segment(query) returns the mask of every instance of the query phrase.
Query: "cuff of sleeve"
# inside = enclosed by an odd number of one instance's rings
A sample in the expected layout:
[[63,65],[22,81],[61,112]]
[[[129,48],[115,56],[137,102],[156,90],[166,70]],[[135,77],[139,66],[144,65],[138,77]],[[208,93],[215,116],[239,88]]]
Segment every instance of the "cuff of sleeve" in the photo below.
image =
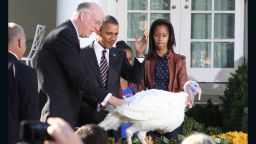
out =
[[105,106],[107,102],[112,95],[113,94],[109,93],[108,94],[103,101],[102,103],[101,101],[101,105],[104,106]]

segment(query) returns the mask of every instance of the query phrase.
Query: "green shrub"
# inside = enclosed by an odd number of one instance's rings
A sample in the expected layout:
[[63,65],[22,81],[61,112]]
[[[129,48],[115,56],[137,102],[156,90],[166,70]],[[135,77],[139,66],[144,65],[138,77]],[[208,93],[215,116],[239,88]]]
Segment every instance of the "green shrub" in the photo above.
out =
[[211,100],[212,99],[208,99],[207,104],[204,104],[196,105],[191,109],[186,112],[186,115],[201,123],[204,123],[205,127],[213,126],[214,127],[220,127],[222,123],[221,113],[219,109],[219,105],[214,105]]
[[210,126],[205,129],[205,133],[209,135],[216,135],[222,133],[222,131],[221,127],[212,127]]
[[235,130],[237,131],[242,130],[242,121],[243,121],[242,117],[244,108],[248,106],[248,67],[247,63],[242,64],[244,65],[239,66],[235,73],[231,73],[231,77],[228,80],[227,86],[225,90],[224,91],[224,97],[219,97],[222,101],[221,107],[222,106],[223,107],[222,114],[222,121],[223,119],[222,128],[226,131],[231,131]]
[[204,124],[202,124],[190,117],[186,116],[185,116],[184,120],[183,133],[184,136],[187,136],[195,132],[203,132],[205,127],[204,128]]
[[222,133],[222,130],[220,126],[212,127],[214,126],[205,126],[205,124],[197,121],[192,118],[193,117],[185,116],[184,121],[183,133],[182,134],[183,136],[187,136],[195,132],[201,132],[209,135],[213,135],[214,133],[214,135]]

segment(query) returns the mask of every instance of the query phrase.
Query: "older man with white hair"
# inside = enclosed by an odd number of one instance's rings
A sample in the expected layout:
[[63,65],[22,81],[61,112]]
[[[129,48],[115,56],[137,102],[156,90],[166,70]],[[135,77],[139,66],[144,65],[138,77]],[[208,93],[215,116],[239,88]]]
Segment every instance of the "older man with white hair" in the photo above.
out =
[[79,40],[78,37],[88,37],[99,28],[103,20],[104,16],[102,8],[94,2],[84,2],[79,4],[75,12],[72,17],[49,33],[45,40],[41,49],[38,54],[37,70],[40,83],[42,88],[40,94],[43,96],[48,98],[46,103],[42,111],[41,118],[42,121],[46,121],[49,116],[57,116],[62,118],[68,122],[74,127],[76,125],[78,114],[81,104],[81,98],[80,94],[81,90],[88,95],[84,95],[86,96],[94,95],[97,102],[103,106],[109,104],[115,106],[122,104],[123,100],[117,98],[103,88],[96,85],[94,81],[88,77],[82,64]]

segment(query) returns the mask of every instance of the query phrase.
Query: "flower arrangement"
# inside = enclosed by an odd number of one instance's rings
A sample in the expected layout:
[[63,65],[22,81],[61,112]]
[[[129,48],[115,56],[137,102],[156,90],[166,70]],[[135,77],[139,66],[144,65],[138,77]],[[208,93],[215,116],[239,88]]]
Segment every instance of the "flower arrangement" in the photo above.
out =
[[[248,144],[248,134],[240,131],[234,131],[230,132],[222,133],[218,135],[211,135],[212,139],[217,143],[215,144]],[[146,140],[147,144],[176,144],[176,143],[180,144],[181,142],[185,137],[186,136],[181,135],[180,134],[177,142],[172,140],[170,140],[166,138],[163,136],[160,138],[153,139],[150,136],[146,137]],[[114,143],[114,138],[110,137],[112,138],[109,138],[109,144],[125,144],[127,143],[126,139],[122,139],[121,141],[115,142]],[[138,138],[133,138],[132,141],[133,144],[141,144]]]
[[217,135],[212,135],[212,137],[217,144],[248,144],[248,134],[240,131],[239,132],[237,131],[231,131],[233,132],[228,132]]

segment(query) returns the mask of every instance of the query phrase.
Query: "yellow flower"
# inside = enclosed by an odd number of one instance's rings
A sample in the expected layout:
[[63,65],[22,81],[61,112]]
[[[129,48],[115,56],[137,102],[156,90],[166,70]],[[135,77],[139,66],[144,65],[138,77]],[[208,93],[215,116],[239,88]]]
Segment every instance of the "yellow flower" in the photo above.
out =
[[[248,137],[247,133],[241,132],[242,131],[236,132],[238,131],[234,131],[232,132],[228,132],[217,135],[212,135],[212,137],[215,141],[217,144],[221,144],[224,140],[228,140],[229,144],[248,144]],[[216,141],[218,138],[218,140],[221,139],[221,141]]]

